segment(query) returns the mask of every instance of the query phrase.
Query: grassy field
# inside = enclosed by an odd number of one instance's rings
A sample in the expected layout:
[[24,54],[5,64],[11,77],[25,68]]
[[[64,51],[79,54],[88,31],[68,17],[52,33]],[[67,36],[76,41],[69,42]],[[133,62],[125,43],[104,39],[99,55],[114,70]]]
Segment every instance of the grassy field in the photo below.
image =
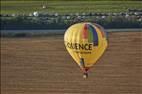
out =
[[141,87],[142,86],[141,81],[142,77],[141,73],[142,65],[142,32],[111,32],[108,34],[109,40],[109,46],[107,50],[101,59],[94,66],[89,72],[89,79],[83,79],[82,74],[79,68],[67,52],[65,48],[63,40],[63,36],[61,37],[54,37],[32,38],[2,38],[1,41],[1,94],[142,94]]
[[[142,1],[34,1],[30,0],[32,1],[1,1],[1,14],[13,14],[11,13],[20,14],[26,14],[31,13],[35,11],[46,13],[53,13],[57,12],[63,14],[68,13],[72,13],[89,12],[126,12],[128,8],[138,9],[142,9]],[[42,7],[44,5],[48,8],[43,9]]]

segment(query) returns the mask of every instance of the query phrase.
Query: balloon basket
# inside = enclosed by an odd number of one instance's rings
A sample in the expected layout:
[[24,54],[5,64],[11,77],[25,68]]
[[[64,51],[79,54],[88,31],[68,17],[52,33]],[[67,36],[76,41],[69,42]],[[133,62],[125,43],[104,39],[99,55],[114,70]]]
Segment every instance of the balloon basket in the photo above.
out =
[[84,73],[83,76],[84,79],[87,79],[88,77],[88,73]]

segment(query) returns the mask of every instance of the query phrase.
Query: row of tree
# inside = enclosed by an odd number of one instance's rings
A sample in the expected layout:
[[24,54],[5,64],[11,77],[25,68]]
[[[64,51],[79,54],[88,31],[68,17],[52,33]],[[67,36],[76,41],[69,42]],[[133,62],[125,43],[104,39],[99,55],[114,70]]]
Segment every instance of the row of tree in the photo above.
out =
[[117,16],[118,17],[113,16],[109,16],[99,17],[100,16],[94,17],[71,17],[67,18],[59,17],[43,17],[33,17],[21,16],[17,16],[15,17],[1,17],[1,29],[6,30],[20,29],[24,30],[29,29],[65,29],[69,27],[71,25],[80,22],[90,22],[97,23],[101,25],[105,28],[142,28],[142,18],[140,17],[136,17],[138,18],[131,16],[133,17]]

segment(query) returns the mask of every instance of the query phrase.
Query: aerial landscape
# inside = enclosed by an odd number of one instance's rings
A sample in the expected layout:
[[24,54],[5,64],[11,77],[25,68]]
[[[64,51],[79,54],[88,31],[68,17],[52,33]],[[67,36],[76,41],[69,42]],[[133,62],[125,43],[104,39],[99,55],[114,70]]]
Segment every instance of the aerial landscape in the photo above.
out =
[[[93,0],[83,1],[57,0],[50,1],[46,0],[42,1],[26,0],[1,0],[1,40],[1,94],[142,94],[142,86],[141,82],[142,76],[142,33],[142,1],[133,0],[111,1],[102,0],[100,1]],[[86,22],[97,23],[101,25],[107,33],[108,42],[108,46],[105,52],[89,71],[89,77],[86,79],[82,78],[82,71],[68,53],[64,44],[64,34],[67,29],[72,25],[81,22]]]

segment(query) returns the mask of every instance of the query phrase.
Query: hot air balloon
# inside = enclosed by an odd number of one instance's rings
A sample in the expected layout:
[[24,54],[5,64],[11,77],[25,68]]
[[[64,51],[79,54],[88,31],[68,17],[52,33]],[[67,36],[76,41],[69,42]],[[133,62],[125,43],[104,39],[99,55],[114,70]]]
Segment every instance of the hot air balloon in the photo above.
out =
[[68,28],[66,32],[65,31],[64,39],[64,43],[67,50],[72,57],[75,61],[80,67],[83,72],[83,77],[86,78],[88,77],[88,71],[97,61],[103,54],[106,49],[108,44],[107,39],[106,32],[104,32],[104,30],[100,25],[87,22],[88,23],[83,22],[85,23],[79,23],[75,24]]

